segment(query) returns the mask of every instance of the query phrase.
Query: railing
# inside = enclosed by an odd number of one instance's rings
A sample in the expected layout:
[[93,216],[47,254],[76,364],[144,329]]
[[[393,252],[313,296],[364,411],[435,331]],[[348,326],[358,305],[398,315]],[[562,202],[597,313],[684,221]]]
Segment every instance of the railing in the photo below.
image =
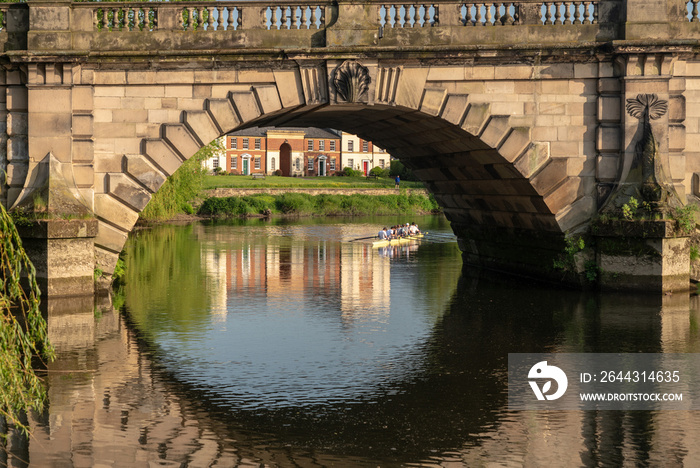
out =
[[186,2],[170,3],[166,2],[130,3],[77,3],[80,8],[92,8],[94,29],[101,31],[146,31],[179,29],[185,31],[228,31],[251,28],[272,30],[297,29],[320,29],[325,27],[327,1],[319,1],[301,2],[292,0],[283,4],[277,4],[248,1],[226,2]]
[[[596,24],[598,20],[598,1],[564,1],[550,2],[522,0],[518,2],[510,1],[447,3],[437,3],[393,4],[381,3],[378,8],[379,24],[385,28],[409,28],[432,27],[440,25],[440,9],[452,9],[456,6],[459,10],[459,22],[465,26],[499,26],[520,25],[521,9],[525,4],[539,11],[539,24],[545,25]],[[697,3],[699,0],[689,0]]]
[[687,0],[685,6],[686,4],[686,19],[691,22],[700,22],[698,8],[698,4],[700,0]]

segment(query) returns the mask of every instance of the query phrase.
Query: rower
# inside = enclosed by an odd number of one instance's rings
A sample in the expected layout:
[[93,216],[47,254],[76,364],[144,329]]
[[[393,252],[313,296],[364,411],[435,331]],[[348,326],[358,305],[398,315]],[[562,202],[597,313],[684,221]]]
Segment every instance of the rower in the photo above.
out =
[[384,240],[388,239],[387,229],[385,226],[383,229],[379,231],[378,236],[378,237],[380,240]]

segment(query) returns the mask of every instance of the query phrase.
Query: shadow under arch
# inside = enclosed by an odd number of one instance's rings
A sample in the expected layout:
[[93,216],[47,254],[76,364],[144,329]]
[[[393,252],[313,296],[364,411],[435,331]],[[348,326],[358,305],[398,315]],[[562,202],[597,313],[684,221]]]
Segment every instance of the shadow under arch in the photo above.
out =
[[[552,260],[562,251],[564,232],[574,225],[583,223],[579,213],[573,216],[569,207],[582,197],[580,179],[567,176],[566,159],[550,158],[547,145],[532,140],[529,128],[511,126],[509,116],[491,115],[489,103],[471,103],[466,95],[447,95],[437,115],[424,109],[377,103],[314,104],[272,110],[266,113],[254,86],[249,92],[230,92],[226,99],[205,99],[203,111],[183,111],[180,124],[162,124],[161,138],[143,140],[141,155],[126,155],[123,174],[109,178],[108,195],[126,205],[130,216],[104,211],[98,214],[102,222],[100,228],[112,229],[117,225],[122,232],[117,235],[99,233],[96,243],[98,263],[106,273],[112,272],[116,258],[140,212],[167,177],[202,147],[214,139],[233,131],[255,126],[300,126],[334,128],[355,134],[378,145],[400,160],[422,180],[440,205],[458,237],[466,262],[518,273],[552,277]],[[118,183],[124,176],[130,180],[128,189]],[[110,216],[128,218],[112,220]]]

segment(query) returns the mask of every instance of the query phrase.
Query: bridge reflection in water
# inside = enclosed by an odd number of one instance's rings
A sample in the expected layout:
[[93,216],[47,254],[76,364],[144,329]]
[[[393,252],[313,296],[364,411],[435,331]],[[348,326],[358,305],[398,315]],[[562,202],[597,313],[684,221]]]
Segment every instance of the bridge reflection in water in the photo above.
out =
[[[50,406],[44,414],[30,416],[34,434],[29,444],[14,436],[8,444],[10,466],[23,466],[22,459],[34,466],[260,466],[408,466],[415,464],[480,466],[488,462],[529,466],[559,466],[639,464],[662,465],[671,460],[690,466],[700,463],[698,412],[509,412],[506,407],[507,352],[699,352],[698,329],[700,301],[683,295],[641,299],[622,295],[591,295],[512,283],[502,278],[492,279],[468,270],[445,272],[451,252],[442,244],[425,244],[410,256],[390,260],[351,246],[352,257],[343,255],[346,245],[330,242],[324,247],[313,234],[302,247],[291,246],[288,262],[283,248],[246,239],[235,244],[217,227],[198,228],[169,228],[159,244],[145,232],[130,251],[131,261],[141,265],[141,273],[129,273],[133,296],[126,299],[129,309],[147,296],[145,277],[164,270],[176,276],[185,271],[198,286],[220,280],[211,290],[205,315],[191,309],[189,321],[216,324],[226,319],[220,308],[225,299],[228,309],[240,298],[252,303],[278,296],[291,302],[298,299],[283,289],[284,280],[304,291],[306,303],[332,303],[312,293],[323,291],[335,302],[334,319],[385,322],[401,313],[393,305],[367,317],[351,314],[390,298],[416,273],[424,283],[439,283],[446,299],[435,298],[429,288],[422,292],[424,302],[435,304],[426,334],[416,341],[411,357],[416,364],[387,388],[352,403],[337,402],[322,406],[284,406],[246,410],[215,399],[216,388],[206,389],[182,383],[198,366],[183,362],[183,373],[172,371],[158,344],[168,327],[158,314],[122,316],[108,304],[61,312],[57,306],[49,315],[49,330],[60,357],[48,370]],[[365,299],[342,300],[343,275],[364,280]],[[174,280],[167,291],[159,291],[160,285],[150,282],[153,300],[166,302],[182,286]],[[424,274],[431,257],[442,264],[441,278]],[[181,327],[187,317],[173,310],[172,320]],[[140,254],[155,250],[150,268]],[[270,278],[267,293],[261,293],[261,277]],[[243,247],[252,246],[248,271]],[[386,272],[374,263],[387,261]],[[182,247],[193,253],[190,258],[182,253]],[[227,255],[211,256],[218,250]],[[367,289],[377,286],[379,294]]]

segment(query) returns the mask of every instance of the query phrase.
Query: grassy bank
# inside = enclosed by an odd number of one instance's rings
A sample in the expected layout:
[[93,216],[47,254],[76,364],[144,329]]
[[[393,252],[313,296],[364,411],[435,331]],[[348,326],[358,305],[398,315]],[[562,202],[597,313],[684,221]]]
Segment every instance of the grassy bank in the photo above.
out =
[[408,214],[420,214],[438,212],[439,206],[432,196],[398,194],[394,195],[318,195],[314,196],[306,194],[288,193],[277,195],[257,195],[240,197],[212,198],[206,199],[198,211],[202,215],[225,216],[247,216],[265,214],[265,213],[307,216],[363,215]]
[[[385,178],[349,177],[345,176],[339,177],[294,177],[268,176],[264,179],[253,179],[249,176],[223,175],[207,175],[203,181],[203,189],[228,188],[394,188],[395,183],[393,178]],[[420,182],[402,180],[400,184],[401,188],[424,188],[424,185]]]

